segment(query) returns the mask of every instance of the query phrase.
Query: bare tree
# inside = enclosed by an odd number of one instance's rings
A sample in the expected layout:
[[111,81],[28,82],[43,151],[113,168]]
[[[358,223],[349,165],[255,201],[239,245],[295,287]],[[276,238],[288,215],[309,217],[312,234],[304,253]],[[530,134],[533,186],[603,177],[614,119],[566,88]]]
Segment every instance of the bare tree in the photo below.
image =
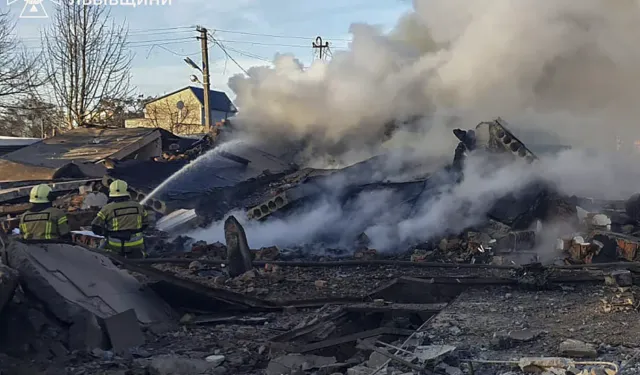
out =
[[22,46],[15,36],[15,23],[8,13],[0,11],[0,108],[6,109],[13,106],[11,103],[33,93],[38,87],[42,85],[46,77],[41,76],[41,70],[38,63],[40,60],[39,56],[31,56]]
[[99,125],[112,128],[121,128],[125,127],[125,121],[129,119],[142,118],[144,117],[144,108],[147,103],[153,100],[152,96],[144,98],[143,94],[136,97],[134,96],[123,99],[102,98],[101,108],[102,108]]
[[64,119],[64,114],[55,106],[45,102],[36,96],[29,96],[16,101],[12,106],[5,108],[0,117],[0,135],[4,135],[22,137],[45,137],[53,135],[59,124],[63,123]]
[[115,24],[107,7],[81,5],[74,2],[65,1],[60,4],[50,27],[43,34],[43,42],[47,72],[50,78],[49,82],[57,103],[64,108],[67,118],[67,123],[70,128],[92,122],[101,116],[95,116],[103,110],[104,98],[114,100],[125,99],[131,94],[130,85],[130,70],[132,57],[127,48],[128,29],[125,24]]

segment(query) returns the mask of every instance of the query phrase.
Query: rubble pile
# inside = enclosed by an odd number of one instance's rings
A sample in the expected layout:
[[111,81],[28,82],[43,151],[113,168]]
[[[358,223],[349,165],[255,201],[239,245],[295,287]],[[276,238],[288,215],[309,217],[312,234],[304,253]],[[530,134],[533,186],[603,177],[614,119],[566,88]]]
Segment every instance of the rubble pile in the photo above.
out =
[[[459,142],[451,165],[435,172],[423,173],[414,181],[373,180],[379,157],[341,170],[319,170],[275,163],[281,169],[254,173],[187,198],[153,197],[148,207],[157,217],[157,228],[144,233],[149,259],[131,260],[98,249],[101,238],[88,230],[98,208],[106,203],[105,188],[113,178],[140,170],[182,165],[211,149],[221,132],[187,146],[170,146],[158,160],[115,162],[102,180],[66,185],[53,204],[68,213],[74,244],[22,244],[12,234],[18,216],[28,208],[26,190],[15,186],[0,207],[4,219],[0,273],[0,369],[1,373],[143,375],[218,374],[317,375],[434,374],[457,375],[582,374],[628,374],[639,373],[640,333],[632,323],[638,313],[636,278],[640,232],[640,194],[616,203],[561,195],[548,183],[536,180],[517,193],[499,197],[479,224],[443,235],[399,244],[394,251],[379,251],[360,227],[341,234],[340,246],[331,241],[334,232],[295,246],[251,248],[251,235],[230,212],[240,209],[246,212],[246,220],[263,221],[286,217],[325,196],[330,178],[342,178],[350,184],[334,198],[347,208],[359,193],[384,189],[395,192],[411,207],[442,186],[455,186],[463,177],[465,163],[470,152],[484,152],[500,160],[535,163],[538,157],[499,120],[480,123],[475,129],[453,131]],[[224,242],[207,243],[184,235],[193,229],[224,218]],[[237,168],[254,162],[231,153],[219,163]],[[131,195],[142,201],[151,187],[132,184]],[[566,223],[566,234],[554,226]]]

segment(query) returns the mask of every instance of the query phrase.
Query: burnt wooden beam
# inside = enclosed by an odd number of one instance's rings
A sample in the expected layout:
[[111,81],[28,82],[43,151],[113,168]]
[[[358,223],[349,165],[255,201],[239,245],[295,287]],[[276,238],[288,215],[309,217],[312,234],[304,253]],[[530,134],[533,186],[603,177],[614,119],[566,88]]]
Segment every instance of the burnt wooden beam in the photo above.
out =
[[386,305],[377,305],[374,303],[363,303],[357,304],[347,305],[343,307],[346,311],[365,313],[411,313],[438,313],[448,305],[447,303],[419,304],[407,304],[393,303]]
[[288,344],[283,345],[280,343],[270,343],[270,345],[279,349],[282,349],[292,353],[304,353],[352,342],[371,337],[384,335],[408,336],[414,333],[414,330],[409,330],[386,327],[382,327],[374,329],[360,332],[337,338],[329,339],[314,343],[302,346],[295,346]]

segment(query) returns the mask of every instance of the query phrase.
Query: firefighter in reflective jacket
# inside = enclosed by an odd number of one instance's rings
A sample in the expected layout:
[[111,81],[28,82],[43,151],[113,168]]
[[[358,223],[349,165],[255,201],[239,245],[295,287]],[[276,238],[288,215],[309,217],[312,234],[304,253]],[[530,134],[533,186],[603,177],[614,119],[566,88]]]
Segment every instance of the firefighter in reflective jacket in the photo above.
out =
[[115,180],[110,184],[109,191],[109,203],[103,206],[92,223],[92,229],[95,234],[106,236],[105,249],[117,252],[121,255],[128,258],[141,258],[145,257],[143,231],[149,225],[148,214],[144,208],[138,203],[132,200],[129,195],[127,183],[121,180]]
[[65,212],[52,206],[51,188],[45,184],[41,184],[31,189],[29,201],[33,206],[22,215],[20,223],[20,230],[24,241],[31,242],[49,242],[70,241],[70,232]]

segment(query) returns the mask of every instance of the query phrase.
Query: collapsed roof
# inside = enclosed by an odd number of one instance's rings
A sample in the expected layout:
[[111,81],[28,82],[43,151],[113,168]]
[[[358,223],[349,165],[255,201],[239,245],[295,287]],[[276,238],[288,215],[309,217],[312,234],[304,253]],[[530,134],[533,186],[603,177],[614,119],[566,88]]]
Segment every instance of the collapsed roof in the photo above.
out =
[[0,157],[0,182],[15,181],[30,181],[37,180],[44,181],[65,178],[100,177],[105,173],[105,168],[97,163],[108,158],[113,160],[146,159],[160,155],[164,144],[181,139],[163,129],[133,128],[109,129],[89,127],[80,127],[51,138],[45,139]]

